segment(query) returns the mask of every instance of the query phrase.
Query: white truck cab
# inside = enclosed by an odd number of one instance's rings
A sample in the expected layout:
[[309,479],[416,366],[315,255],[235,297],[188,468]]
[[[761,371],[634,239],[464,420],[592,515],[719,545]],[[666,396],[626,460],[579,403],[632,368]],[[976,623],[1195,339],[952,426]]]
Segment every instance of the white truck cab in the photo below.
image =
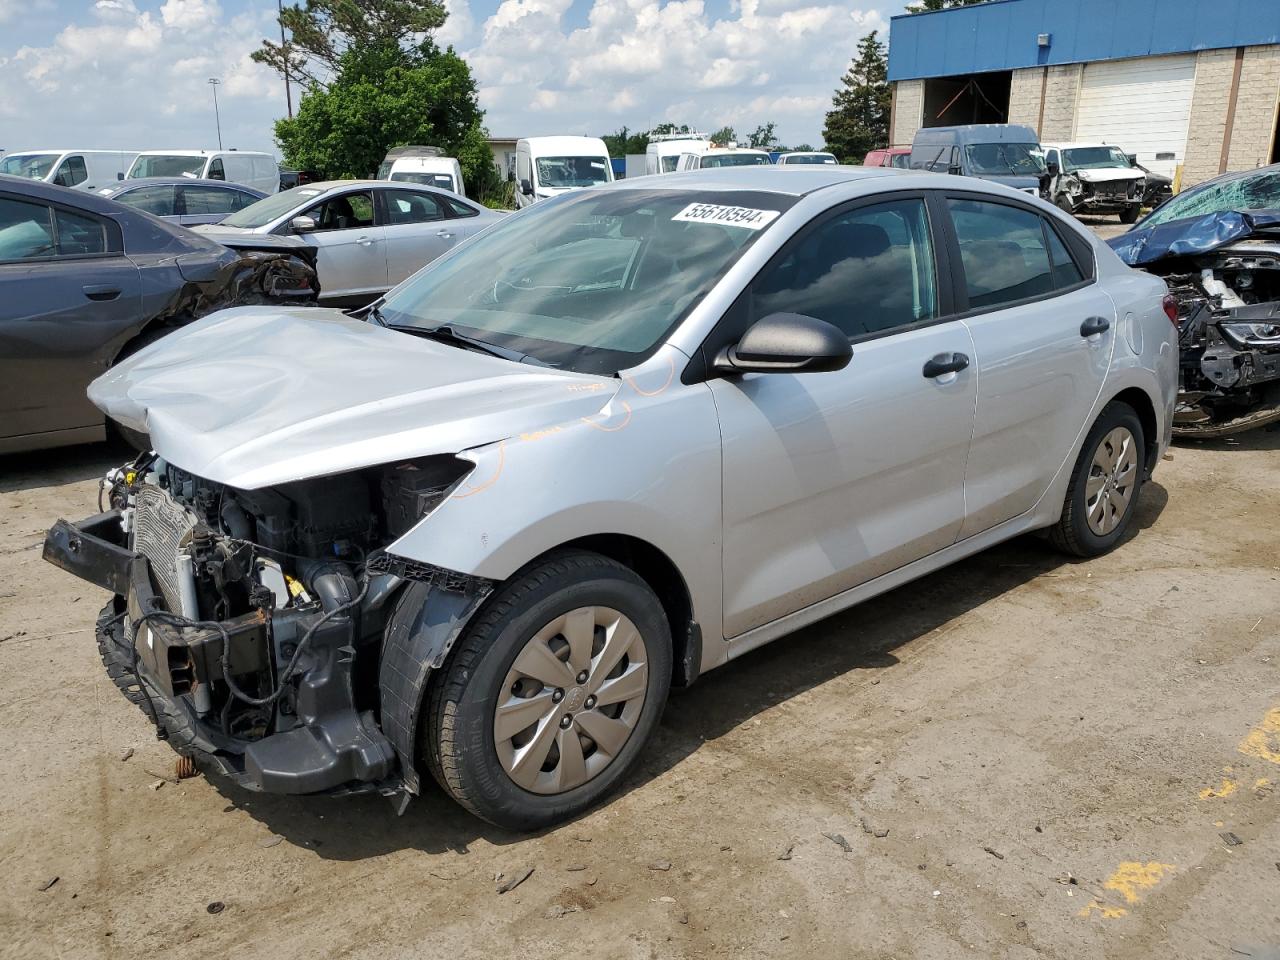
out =
[[376,179],[416,183],[450,191],[462,196],[466,196],[460,164],[456,158],[446,156],[440,148],[429,146],[407,145],[390,149],[378,169]]
[[1146,187],[1144,171],[1133,165],[1133,159],[1116,145],[1074,142],[1042,145],[1050,178],[1047,198],[1068,213],[1100,214],[1117,213],[1122,223],[1131,224],[1138,218]]
[[63,186],[86,190],[95,190],[113,185],[124,176],[137,155],[136,151],[52,149],[18,151],[9,153],[0,160],[0,173],[48,182]]
[[187,177],[197,179],[215,179],[251,187],[267,194],[279,192],[280,173],[277,161],[267,153],[231,150],[152,150],[139,153],[128,171],[127,178],[157,177]]
[[724,147],[709,147],[701,152],[688,151],[681,155],[677,167],[678,171],[743,166],[760,166],[771,165],[773,161],[767,151],[751,148],[740,148],[731,143]]
[[646,149],[645,162],[645,176],[676,172],[681,155],[688,153],[700,155],[712,147],[707,138],[697,133],[660,134],[651,138]]
[[536,202],[565,192],[612,182],[614,178],[607,148],[600,138],[573,136],[549,136],[521,139],[517,142],[515,203],[518,210]]

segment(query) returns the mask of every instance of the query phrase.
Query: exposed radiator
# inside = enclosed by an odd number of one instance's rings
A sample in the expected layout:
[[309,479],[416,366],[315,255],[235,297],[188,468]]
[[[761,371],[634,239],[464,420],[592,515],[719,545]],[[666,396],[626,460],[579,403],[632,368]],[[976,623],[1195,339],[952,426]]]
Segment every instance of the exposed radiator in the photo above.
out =
[[155,582],[169,611],[181,612],[182,605],[178,566],[178,546],[195,525],[195,517],[172,499],[165,491],[152,484],[142,484],[136,492],[133,526],[134,550],[147,558]]

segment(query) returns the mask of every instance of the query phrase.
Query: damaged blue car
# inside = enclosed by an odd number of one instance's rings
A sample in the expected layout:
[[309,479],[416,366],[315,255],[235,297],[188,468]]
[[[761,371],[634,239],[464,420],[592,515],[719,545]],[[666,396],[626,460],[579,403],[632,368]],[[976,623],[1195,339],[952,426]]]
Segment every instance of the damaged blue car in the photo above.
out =
[[1224,437],[1280,421],[1280,163],[1253,170],[1226,174],[1193,187],[1167,200],[1127,233],[1107,241],[1124,262],[1162,277],[1177,301],[1180,351],[1179,393],[1174,422],[1174,436],[1196,438]]

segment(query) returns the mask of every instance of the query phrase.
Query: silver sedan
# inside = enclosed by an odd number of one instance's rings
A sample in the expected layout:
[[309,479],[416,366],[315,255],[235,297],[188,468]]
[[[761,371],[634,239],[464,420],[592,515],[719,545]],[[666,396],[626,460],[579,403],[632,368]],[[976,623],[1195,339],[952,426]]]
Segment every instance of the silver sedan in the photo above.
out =
[[312,183],[275,194],[227,217],[219,224],[196,228],[218,240],[230,234],[296,235],[317,248],[321,303],[352,304],[371,301],[459,243],[499,219],[502,215],[448,191],[415,184],[352,180]]

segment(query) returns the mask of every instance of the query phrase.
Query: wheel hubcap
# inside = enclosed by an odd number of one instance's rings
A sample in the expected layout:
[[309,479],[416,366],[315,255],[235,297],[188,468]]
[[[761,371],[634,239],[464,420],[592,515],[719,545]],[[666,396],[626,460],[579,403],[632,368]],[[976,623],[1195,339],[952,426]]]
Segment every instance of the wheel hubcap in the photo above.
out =
[[1135,437],[1128,428],[1116,427],[1104,436],[1095,451],[1085,487],[1085,503],[1087,522],[1092,532],[1100,536],[1108,535],[1122,522],[1129,508],[1136,482],[1138,462]]
[[581,607],[555,618],[532,636],[517,655],[505,679],[494,716],[494,742],[501,765],[515,784],[534,793],[555,794],[576,788],[604,771],[630,740],[643,707],[647,688],[647,660],[643,639],[630,618],[608,607]]

